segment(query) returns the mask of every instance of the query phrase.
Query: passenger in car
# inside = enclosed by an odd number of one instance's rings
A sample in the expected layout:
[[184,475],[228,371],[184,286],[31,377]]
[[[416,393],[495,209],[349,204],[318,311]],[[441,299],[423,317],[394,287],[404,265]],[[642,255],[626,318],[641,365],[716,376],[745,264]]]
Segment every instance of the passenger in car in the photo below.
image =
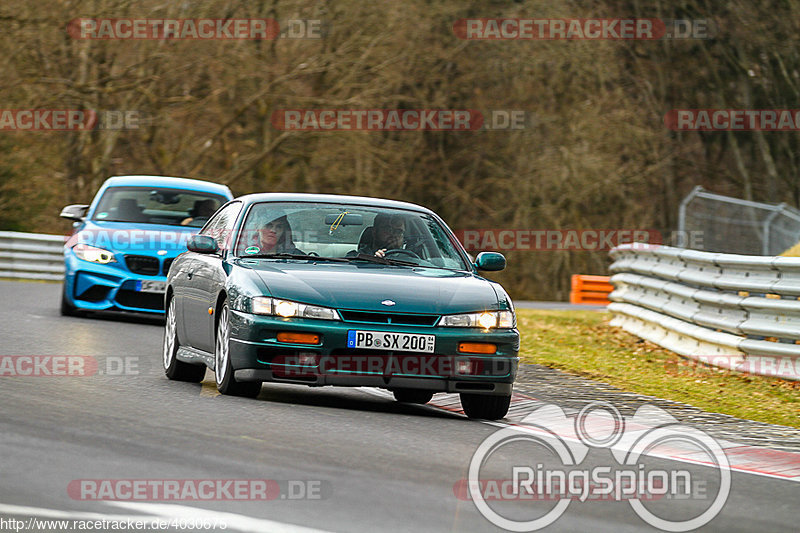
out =
[[279,253],[304,254],[294,244],[292,236],[292,230],[286,215],[282,215],[270,221],[257,231],[258,246],[260,249],[259,253]]

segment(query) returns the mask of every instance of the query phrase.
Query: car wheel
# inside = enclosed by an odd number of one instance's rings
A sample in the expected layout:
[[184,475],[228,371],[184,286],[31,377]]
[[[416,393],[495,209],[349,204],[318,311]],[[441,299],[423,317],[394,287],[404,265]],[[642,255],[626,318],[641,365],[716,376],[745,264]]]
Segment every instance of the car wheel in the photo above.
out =
[[81,316],[77,309],[74,305],[70,304],[66,296],[66,285],[65,283],[62,289],[60,308],[60,314],[63,316]]
[[476,419],[497,420],[503,418],[507,413],[509,408],[511,395],[486,395],[466,393],[460,393],[461,404],[465,414],[472,419]]
[[215,372],[217,389],[222,394],[255,398],[261,392],[261,382],[237,382],[234,377],[234,371],[231,364],[229,347],[230,341],[229,307],[226,301],[219,312],[215,344]]
[[433,398],[433,392],[423,390],[407,389],[397,389],[392,391],[395,398],[398,402],[420,404],[426,404]]
[[163,364],[166,376],[172,380],[197,383],[202,381],[205,375],[206,365],[195,365],[180,361],[177,359],[176,355],[180,346],[177,334],[177,325],[176,306],[175,299],[171,298],[167,307],[165,323],[165,331],[163,345]]

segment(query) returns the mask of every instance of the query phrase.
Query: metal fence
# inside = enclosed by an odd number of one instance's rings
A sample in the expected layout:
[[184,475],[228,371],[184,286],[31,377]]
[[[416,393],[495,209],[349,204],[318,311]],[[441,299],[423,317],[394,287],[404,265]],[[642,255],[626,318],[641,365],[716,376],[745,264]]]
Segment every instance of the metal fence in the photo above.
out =
[[45,280],[63,280],[64,266],[63,248],[67,237],[61,235],[50,235],[0,231],[0,277],[7,278]]
[[631,245],[620,246],[612,250],[611,281],[615,289],[611,294],[608,308],[614,315],[612,324],[677,353],[719,367],[800,381],[800,258],[751,256],[704,252],[663,246]]
[[681,203],[679,213],[679,235],[699,234],[701,239],[689,239],[685,246],[711,252],[759,255],[778,255],[796,244],[800,241],[800,211],[785,204],[773,205],[739,199],[708,192],[697,186]]

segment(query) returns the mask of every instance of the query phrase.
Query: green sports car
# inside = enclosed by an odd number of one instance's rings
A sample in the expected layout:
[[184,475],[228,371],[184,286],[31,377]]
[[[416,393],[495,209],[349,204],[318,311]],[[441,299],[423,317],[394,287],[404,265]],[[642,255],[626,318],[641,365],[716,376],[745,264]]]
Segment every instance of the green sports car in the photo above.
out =
[[478,275],[478,270],[502,270],[506,259],[498,253],[482,252],[473,262],[447,225],[432,211],[413,204],[373,198],[345,196],[277,193],[248,195],[226,203],[188,243],[188,250],[171,263],[165,295],[166,322],[163,350],[164,371],[171,380],[201,382],[207,367],[215,372],[217,388],[223,394],[256,397],[263,381],[309,385],[365,386],[389,389],[400,402],[427,403],[435,392],[459,393],[464,411],[470,418],[499,419],[507,414],[518,363],[519,337],[512,301],[501,286]]

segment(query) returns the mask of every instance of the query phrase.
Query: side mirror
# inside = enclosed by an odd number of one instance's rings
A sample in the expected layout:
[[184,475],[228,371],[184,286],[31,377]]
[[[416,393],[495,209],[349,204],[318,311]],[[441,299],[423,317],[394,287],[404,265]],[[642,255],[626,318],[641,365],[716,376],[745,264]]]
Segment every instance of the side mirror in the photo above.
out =
[[216,241],[212,236],[196,234],[189,238],[187,245],[188,251],[204,254],[215,254],[219,252],[219,248]]
[[79,222],[83,222],[87,210],[89,206],[80,204],[72,204],[74,205],[69,205],[63,208],[59,216],[63,218]]
[[478,255],[474,264],[477,269],[485,271],[502,271],[506,266],[506,259],[502,254],[495,252],[480,252]]

